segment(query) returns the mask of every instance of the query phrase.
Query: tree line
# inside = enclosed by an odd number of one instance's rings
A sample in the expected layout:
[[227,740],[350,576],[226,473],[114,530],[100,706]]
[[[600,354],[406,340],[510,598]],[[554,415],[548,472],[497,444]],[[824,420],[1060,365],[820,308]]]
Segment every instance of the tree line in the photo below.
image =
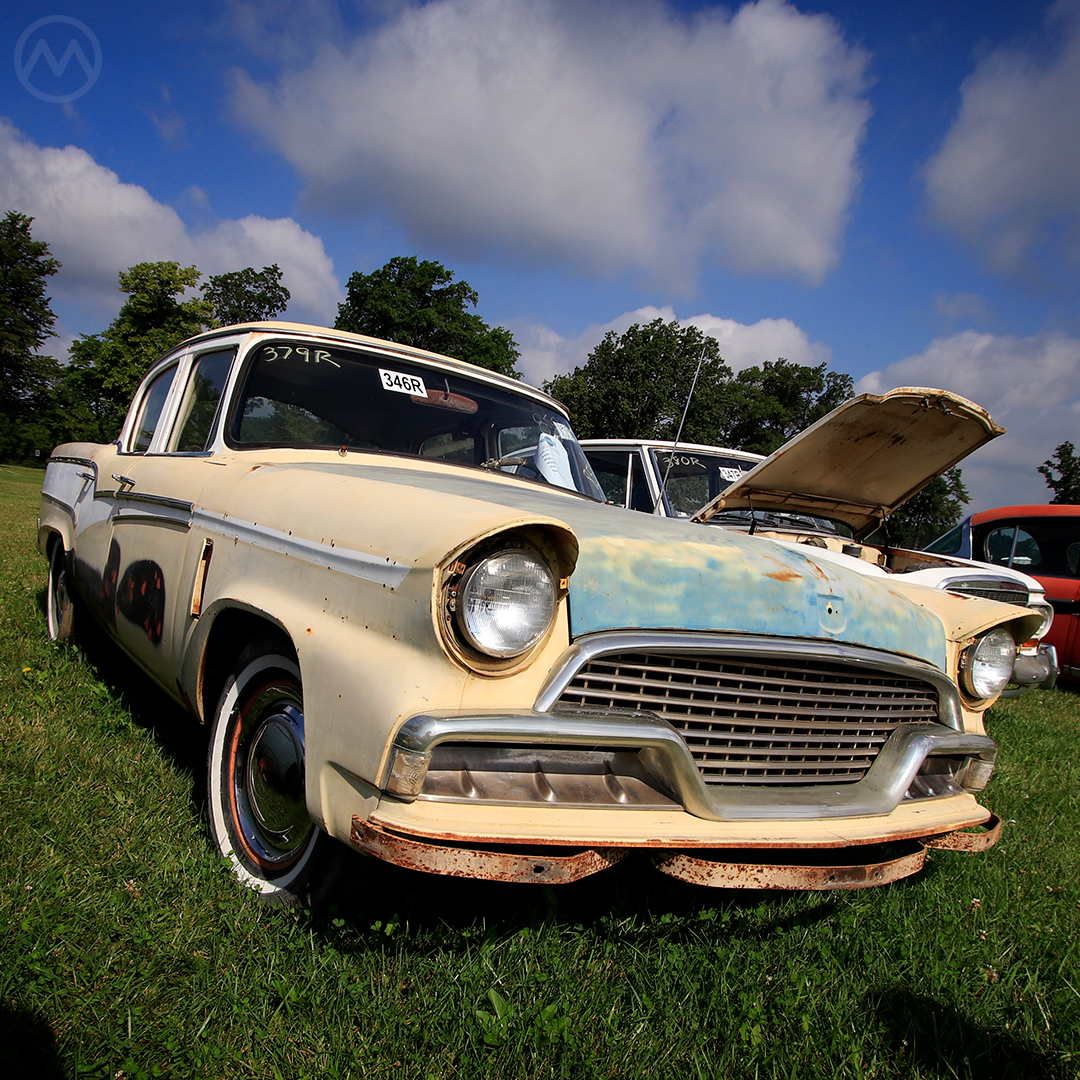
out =
[[[77,338],[65,363],[42,352],[56,324],[47,292],[49,279],[62,269],[44,241],[33,239],[30,217],[12,210],[0,220],[0,461],[32,462],[63,441],[108,442],[117,436],[129,403],[141,379],[156,358],[186,338],[212,327],[272,319],[286,310],[290,297],[277,264],[210,276],[204,283],[198,268],[168,261],[140,263],[119,273],[118,286],[126,298],[113,322],[101,332]],[[658,319],[606,334],[581,367],[543,383],[543,389],[567,405],[579,437],[675,439],[768,454],[853,395],[852,376],[779,358],[734,373],[721,357],[718,342],[695,327]],[[369,274],[352,273],[334,327],[443,353],[516,378],[519,349],[510,330],[486,324],[474,310],[480,297],[472,287],[438,262],[398,256]],[[892,540],[913,546],[924,544],[955,524],[968,497],[957,468],[926,487],[889,520]],[[1080,468],[1071,443],[1063,443],[1040,469],[1058,502],[1080,502]]]

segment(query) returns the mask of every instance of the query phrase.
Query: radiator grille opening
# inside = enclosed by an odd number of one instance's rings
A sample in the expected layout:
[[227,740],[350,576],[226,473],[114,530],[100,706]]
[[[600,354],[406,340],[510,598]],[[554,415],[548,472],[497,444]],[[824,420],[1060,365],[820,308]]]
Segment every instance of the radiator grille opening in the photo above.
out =
[[681,733],[706,784],[763,785],[797,785],[853,783],[862,779],[891,733],[904,723],[938,722],[939,713],[936,689],[920,680],[888,672],[875,672],[835,662],[780,658],[724,658],[649,651],[602,655],[584,664],[560,696],[560,704],[578,707],[635,708],[658,713]]

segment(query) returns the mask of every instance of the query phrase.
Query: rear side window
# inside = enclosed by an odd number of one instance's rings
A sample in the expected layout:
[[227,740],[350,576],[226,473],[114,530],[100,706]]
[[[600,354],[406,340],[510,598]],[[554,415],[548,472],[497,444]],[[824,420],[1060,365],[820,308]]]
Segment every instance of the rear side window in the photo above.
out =
[[194,362],[179,412],[170,450],[181,453],[200,452],[207,449],[235,350],[230,349],[201,354]]
[[1046,576],[1077,577],[1080,560],[1080,516],[1075,517],[1029,518],[1022,521],[998,525],[985,534],[982,544],[981,558],[994,564],[1009,566],[1021,571]]
[[175,365],[161,372],[148,387],[140,408],[132,439],[131,452],[144,453],[148,450],[160,419],[165,402],[177,369]]

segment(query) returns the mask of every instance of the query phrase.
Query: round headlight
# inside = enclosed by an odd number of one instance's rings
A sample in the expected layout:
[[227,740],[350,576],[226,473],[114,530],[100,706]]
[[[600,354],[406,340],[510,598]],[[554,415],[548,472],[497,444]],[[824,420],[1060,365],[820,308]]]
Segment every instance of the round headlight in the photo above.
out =
[[1006,629],[999,627],[987,632],[965,651],[961,658],[961,676],[964,688],[973,698],[986,699],[996,696],[1006,685],[1012,676],[1017,650],[1015,640]]
[[469,644],[478,651],[497,658],[513,657],[527,651],[546,634],[555,617],[557,594],[556,583],[548,566],[528,550],[510,549],[486,557],[465,572],[458,590],[457,613],[458,625]]

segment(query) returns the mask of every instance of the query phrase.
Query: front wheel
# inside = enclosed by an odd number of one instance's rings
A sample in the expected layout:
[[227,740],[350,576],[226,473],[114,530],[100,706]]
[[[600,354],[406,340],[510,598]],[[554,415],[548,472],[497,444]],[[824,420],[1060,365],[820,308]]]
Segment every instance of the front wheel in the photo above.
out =
[[300,671],[295,661],[280,645],[268,642],[245,650],[225,687],[213,722],[208,757],[208,797],[211,829],[215,843],[239,880],[257,891],[267,902],[292,903],[303,900],[323,867],[331,840],[316,827],[307,812],[305,790],[304,719]]
[[60,644],[68,643],[74,638],[74,602],[69,590],[69,583],[67,565],[67,554],[62,540],[57,538],[50,547],[46,608],[47,633],[51,641]]

